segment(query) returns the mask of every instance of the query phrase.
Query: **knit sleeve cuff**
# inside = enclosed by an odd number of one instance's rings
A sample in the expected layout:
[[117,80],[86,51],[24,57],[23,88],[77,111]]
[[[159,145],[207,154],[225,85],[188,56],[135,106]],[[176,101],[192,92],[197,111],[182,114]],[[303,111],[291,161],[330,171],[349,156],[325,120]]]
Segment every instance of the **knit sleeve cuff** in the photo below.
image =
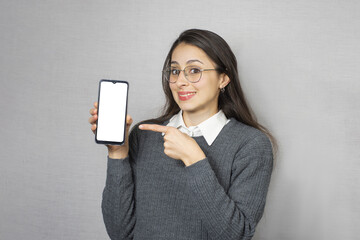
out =
[[212,169],[207,158],[204,158],[204,159],[197,162],[191,165],[186,167],[186,171],[190,174],[196,176],[203,174],[209,173],[208,172],[209,170],[213,170]]
[[120,175],[126,172],[131,171],[131,167],[129,159],[129,157],[127,157],[123,159],[115,159],[108,157],[107,171],[108,175],[117,176],[115,175]]
[[185,172],[188,174],[189,180],[188,178],[190,185],[191,185],[196,188],[202,188],[206,186],[206,188],[212,188],[211,184],[216,184],[213,182],[218,180],[217,179],[213,170],[207,158],[204,159],[193,164],[187,167]]

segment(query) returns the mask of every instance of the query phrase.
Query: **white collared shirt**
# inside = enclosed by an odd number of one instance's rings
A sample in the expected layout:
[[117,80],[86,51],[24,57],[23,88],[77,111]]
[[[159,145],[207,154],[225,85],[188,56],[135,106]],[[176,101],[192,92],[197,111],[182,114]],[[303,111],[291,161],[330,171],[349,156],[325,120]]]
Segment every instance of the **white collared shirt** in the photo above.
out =
[[182,113],[181,109],[177,114],[172,117],[167,125],[168,126],[174,127],[178,129],[182,132],[192,137],[196,137],[203,136],[208,144],[210,146],[214,141],[222,129],[230,120],[226,118],[226,117],[222,110],[217,113],[208,119],[199,124],[200,125],[187,127],[186,126],[183,120]]

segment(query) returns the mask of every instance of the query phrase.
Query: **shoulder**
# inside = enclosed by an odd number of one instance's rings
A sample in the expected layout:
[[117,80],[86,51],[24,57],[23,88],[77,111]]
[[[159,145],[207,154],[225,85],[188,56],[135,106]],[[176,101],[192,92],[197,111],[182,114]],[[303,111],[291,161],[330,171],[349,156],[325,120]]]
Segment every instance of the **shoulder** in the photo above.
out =
[[266,155],[273,156],[272,150],[272,146],[271,142],[269,138],[265,133],[260,130],[240,122],[232,118],[229,124],[228,134],[227,134],[230,138],[230,140],[238,143],[238,153],[241,154],[262,155],[262,156]]
[[272,173],[273,163],[273,151],[271,142],[268,136],[263,132],[253,127],[247,125],[243,123],[239,122],[233,119],[227,124],[233,124],[228,126],[232,129],[228,129],[228,133],[231,137],[231,141],[236,142],[235,150],[235,154],[232,165],[232,171],[242,171],[246,169],[250,172],[255,174],[256,171],[260,171],[268,173]]

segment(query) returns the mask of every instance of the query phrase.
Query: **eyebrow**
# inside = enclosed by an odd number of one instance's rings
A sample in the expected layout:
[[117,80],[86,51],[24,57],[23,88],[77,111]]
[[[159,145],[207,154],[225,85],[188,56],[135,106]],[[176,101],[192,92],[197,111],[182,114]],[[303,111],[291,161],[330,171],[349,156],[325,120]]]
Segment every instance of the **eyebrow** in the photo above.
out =
[[[189,60],[185,63],[187,64],[194,63],[194,62],[198,62],[202,64],[205,64],[199,60],[195,59],[191,59],[193,60]],[[171,61],[171,64],[178,64],[178,65],[180,64],[176,61]]]

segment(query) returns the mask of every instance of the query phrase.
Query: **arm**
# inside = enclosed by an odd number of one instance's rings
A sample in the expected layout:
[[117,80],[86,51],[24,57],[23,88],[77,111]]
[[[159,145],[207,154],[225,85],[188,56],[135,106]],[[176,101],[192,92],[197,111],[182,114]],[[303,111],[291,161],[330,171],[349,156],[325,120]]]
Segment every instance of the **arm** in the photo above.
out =
[[[106,185],[103,192],[102,209],[103,217],[107,232],[111,239],[131,239],[133,230],[135,223],[134,183],[133,170],[135,155],[137,147],[135,133],[131,133],[130,137],[128,137],[129,129],[132,122],[131,116],[127,115],[126,122],[126,140],[124,145],[107,145],[108,151],[108,159]],[[91,118],[90,116],[89,121],[91,125],[91,130],[95,133],[97,127],[96,125],[98,109],[98,103],[94,102],[94,108],[90,109]]]
[[108,156],[108,162],[106,184],[103,192],[102,209],[103,217],[107,232],[111,239],[133,239],[133,230],[136,222],[135,215],[135,193],[134,172],[137,146],[136,141],[135,131],[132,131],[129,138],[130,155],[122,159],[113,159]]
[[230,188],[227,193],[220,184],[207,158],[192,165],[186,168],[190,187],[199,204],[198,205],[202,212],[201,217],[212,239],[237,239],[246,240],[251,239],[254,234],[256,226],[262,216],[264,209],[266,197],[271,175],[273,162],[271,144],[265,135],[261,135],[252,140],[237,153],[233,162]]

